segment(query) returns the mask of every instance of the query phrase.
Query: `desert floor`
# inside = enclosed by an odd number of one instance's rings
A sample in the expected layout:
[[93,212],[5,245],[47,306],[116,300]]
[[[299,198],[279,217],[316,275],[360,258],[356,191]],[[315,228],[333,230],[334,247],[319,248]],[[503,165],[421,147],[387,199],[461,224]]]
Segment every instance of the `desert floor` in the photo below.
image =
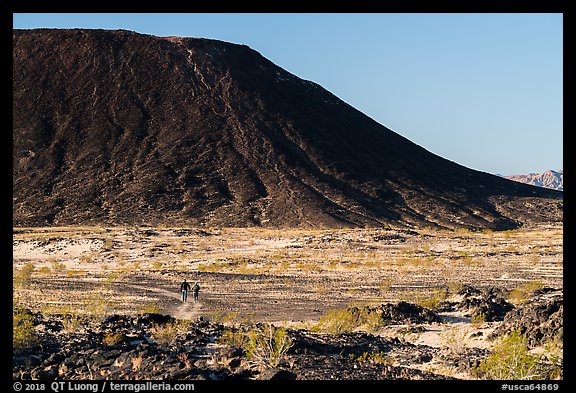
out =
[[[25,265],[34,267],[28,285],[14,285],[14,304],[43,312],[62,312],[66,310],[132,314],[150,310],[183,319],[232,317],[237,320],[266,321],[298,328],[311,327],[330,310],[355,305],[374,305],[401,300],[431,306],[442,293],[451,295],[465,283],[479,289],[493,286],[507,290],[528,287],[532,284],[562,289],[563,284],[563,227],[555,225],[500,232],[382,229],[285,230],[262,229],[131,227],[79,227],[13,228],[13,268],[16,275]],[[448,323],[427,327],[425,333],[403,336],[417,344],[443,346],[447,331],[460,332],[482,331],[483,335],[468,342],[469,346],[490,347],[491,343],[483,339],[498,323],[471,324],[470,318],[456,313],[441,314]],[[178,288],[184,278],[201,286],[199,303],[181,303]],[[394,335],[403,326],[388,326],[379,333]]]

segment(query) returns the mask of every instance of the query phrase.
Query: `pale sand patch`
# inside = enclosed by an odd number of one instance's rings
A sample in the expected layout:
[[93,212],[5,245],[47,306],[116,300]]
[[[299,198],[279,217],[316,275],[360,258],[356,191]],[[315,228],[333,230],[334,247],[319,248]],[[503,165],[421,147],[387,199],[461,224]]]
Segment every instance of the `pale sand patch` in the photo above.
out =
[[78,258],[84,254],[99,251],[102,247],[103,241],[78,239],[80,240],[58,240],[52,241],[47,244],[41,241],[20,241],[13,244],[13,260],[23,259],[34,260],[45,260],[49,258],[70,259]]

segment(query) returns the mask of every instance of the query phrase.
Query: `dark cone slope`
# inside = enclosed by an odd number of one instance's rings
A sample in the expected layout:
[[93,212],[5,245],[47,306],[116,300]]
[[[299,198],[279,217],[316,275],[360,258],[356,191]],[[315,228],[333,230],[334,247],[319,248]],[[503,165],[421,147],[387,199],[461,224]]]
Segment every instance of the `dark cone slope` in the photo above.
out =
[[430,226],[505,229],[528,224],[562,221],[563,193],[522,184],[463,167],[431,153],[367,117],[313,82],[302,80],[277,66],[246,46],[205,39],[155,37],[126,31],[37,29],[13,31],[13,215],[15,226],[86,224],[123,224],[300,227],[409,226]]

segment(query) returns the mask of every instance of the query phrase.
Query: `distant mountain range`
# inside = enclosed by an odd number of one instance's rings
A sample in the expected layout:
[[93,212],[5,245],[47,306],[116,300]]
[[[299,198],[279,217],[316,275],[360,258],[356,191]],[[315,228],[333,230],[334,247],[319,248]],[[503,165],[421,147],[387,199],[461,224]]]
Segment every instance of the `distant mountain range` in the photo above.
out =
[[522,183],[529,184],[554,190],[563,191],[563,170],[556,171],[554,170],[548,170],[542,173],[532,173],[525,175],[519,175],[503,176],[504,178]]

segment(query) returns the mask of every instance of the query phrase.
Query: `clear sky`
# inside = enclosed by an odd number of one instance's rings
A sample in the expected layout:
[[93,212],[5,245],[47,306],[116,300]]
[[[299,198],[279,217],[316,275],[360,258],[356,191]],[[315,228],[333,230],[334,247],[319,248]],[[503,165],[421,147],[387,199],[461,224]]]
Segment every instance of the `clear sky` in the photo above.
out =
[[124,29],[152,35],[212,38],[250,46],[281,67],[301,78],[314,81],[375,120],[430,151],[467,167],[490,173],[508,175],[563,169],[563,15],[550,13],[386,14],[336,13],[288,14],[242,13],[200,14],[79,14],[13,14],[13,28],[83,28]]

